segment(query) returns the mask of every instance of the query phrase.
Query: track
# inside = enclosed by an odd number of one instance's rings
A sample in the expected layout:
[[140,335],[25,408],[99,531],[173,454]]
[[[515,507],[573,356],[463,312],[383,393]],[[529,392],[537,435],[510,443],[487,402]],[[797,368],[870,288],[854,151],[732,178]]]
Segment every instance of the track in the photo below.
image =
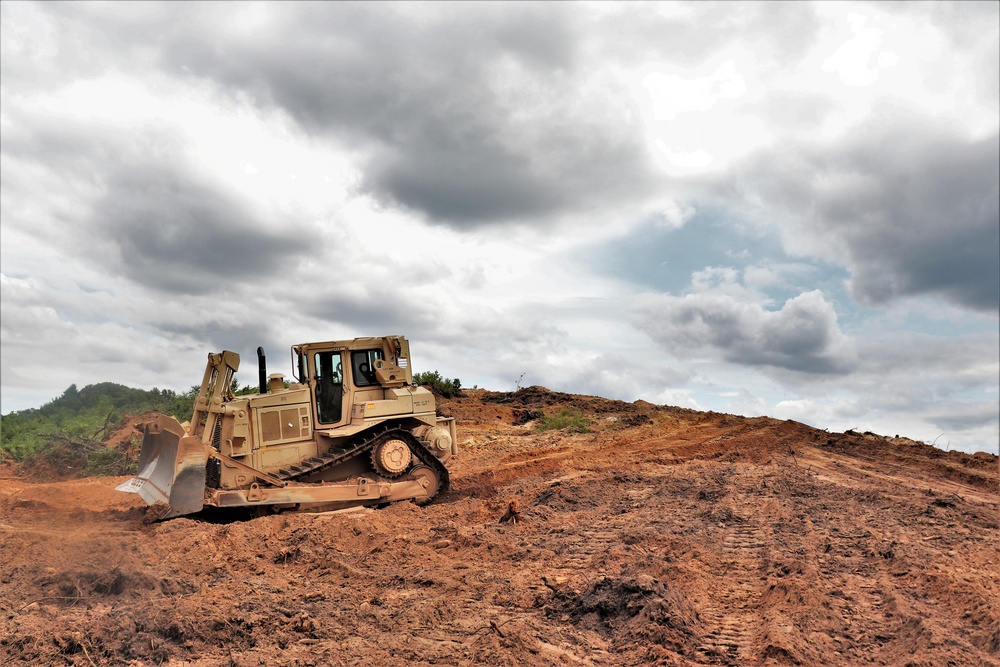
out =
[[758,518],[743,508],[759,504],[760,500],[747,493],[749,489],[760,488],[759,475],[743,475],[739,481],[730,479],[727,485],[727,503],[719,518],[723,519],[717,526],[722,534],[722,547],[711,571],[713,575],[708,585],[708,592],[698,612],[705,631],[701,642],[696,649],[695,660],[698,664],[737,666],[753,663],[757,657],[752,649],[760,626],[760,607],[763,591],[769,539],[768,532]]
[[435,471],[439,480],[439,487],[437,493],[446,493],[450,487],[450,478],[447,468],[429,449],[427,444],[415,437],[407,430],[391,425],[387,425],[369,434],[364,440],[349,447],[335,450],[303,461],[298,464],[280,470],[277,477],[284,481],[298,481],[310,475],[331,470],[340,465],[362,456],[369,456],[376,445],[381,441],[392,438],[399,438],[407,443],[412,454],[423,464]]

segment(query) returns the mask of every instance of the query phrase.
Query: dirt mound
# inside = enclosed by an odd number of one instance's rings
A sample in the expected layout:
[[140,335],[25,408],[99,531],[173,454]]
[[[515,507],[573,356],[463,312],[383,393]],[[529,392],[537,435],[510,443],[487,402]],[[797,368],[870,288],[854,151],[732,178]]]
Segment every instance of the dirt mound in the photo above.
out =
[[143,434],[142,425],[147,422],[155,420],[160,414],[156,410],[139,415],[129,415],[123,418],[109,429],[108,434],[104,439],[104,444],[128,455],[137,460]]
[[[756,419],[571,395],[531,387],[506,394],[473,390],[441,403],[442,411],[457,416],[461,455],[453,464],[452,490],[425,508],[404,504],[326,514],[280,514],[248,520],[246,515],[218,513],[147,524],[142,500],[113,490],[124,478],[101,477],[50,483],[0,478],[0,664],[155,665],[619,665],[1000,665],[1000,495],[997,456],[944,452],[911,440],[859,433],[829,434],[792,421]],[[584,417],[588,432],[538,431],[538,421],[566,409]],[[132,447],[138,417],[109,436],[119,452]]]

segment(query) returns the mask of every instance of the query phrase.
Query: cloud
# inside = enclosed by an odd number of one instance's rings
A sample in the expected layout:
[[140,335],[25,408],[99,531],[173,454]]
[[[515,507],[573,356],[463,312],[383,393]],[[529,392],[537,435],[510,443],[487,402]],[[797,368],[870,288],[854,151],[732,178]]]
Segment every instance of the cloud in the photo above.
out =
[[[996,400],[991,401],[957,402],[940,404],[931,409],[927,417],[928,421],[939,426],[947,432],[957,434],[970,431],[979,427],[988,427],[996,425],[998,404]],[[998,443],[994,439],[994,447]]]
[[836,100],[829,95],[793,90],[777,89],[769,92],[757,106],[761,113],[770,121],[797,132],[811,132],[822,125],[825,119],[837,110]]
[[880,305],[902,296],[937,294],[976,310],[995,311],[1000,307],[1000,160],[1000,137],[995,131],[982,139],[967,139],[939,123],[883,107],[882,118],[859,129],[848,142],[828,145],[791,144],[760,153],[733,176],[745,200],[752,203],[781,228],[787,251],[845,264],[851,272],[851,290],[865,304]]
[[281,229],[269,229],[254,211],[223,191],[195,181],[184,170],[168,165],[134,166],[108,175],[106,195],[99,200],[91,211],[89,225],[92,231],[103,236],[113,248],[119,271],[137,283],[157,290],[181,294],[210,293],[218,289],[217,281],[236,282],[274,273],[311,248],[304,235],[292,235]]
[[777,368],[804,373],[843,374],[854,368],[857,360],[853,342],[840,331],[833,307],[818,290],[803,293],[786,301],[780,310],[767,310],[762,303],[753,301],[749,292],[731,284],[681,296],[661,295],[642,297],[636,307],[636,325],[648,334],[664,349],[678,356],[706,352],[731,362],[748,366]]
[[[878,391],[884,398],[892,395],[919,396],[919,400],[928,402],[911,407],[923,408],[950,391],[978,391],[995,383],[1000,375],[1000,341],[987,330],[979,332],[963,332],[957,323],[945,320],[945,334],[920,334],[905,330],[891,330],[891,322],[878,326],[879,332],[870,326],[860,337],[859,354],[864,361],[864,370],[879,387]],[[903,377],[911,374],[914,368],[920,369],[920,379],[905,383]]]
[[292,234],[293,221],[262,218],[262,209],[251,206],[185,156],[182,139],[175,133],[150,125],[141,144],[133,134],[120,135],[104,123],[68,115],[40,116],[22,108],[12,112],[18,129],[4,145],[4,190],[34,204],[4,222],[47,242],[63,254],[82,257],[112,273],[123,275],[136,283],[162,292],[182,294],[206,293],[215,290],[219,281],[238,281],[273,272],[310,248],[304,233]]
[[[377,199],[419,213],[432,223],[468,228],[514,221],[523,222],[593,208],[611,200],[651,194],[653,171],[638,125],[629,124],[621,99],[613,96],[615,81],[581,60],[579,24],[568,6],[472,4],[446,8],[423,4],[416,15],[402,5],[354,5],[341,3],[314,7],[284,6],[281,12],[251,8],[198,8],[199,20],[175,16],[185,29],[167,29],[158,44],[161,65],[178,76],[208,79],[224,88],[285,111],[313,135],[334,137],[355,149],[363,162],[363,188]],[[240,29],[241,17],[260,10],[268,14],[259,25]],[[224,23],[207,19],[220,12],[226,15]],[[115,21],[103,16],[105,30],[111,31]]]
[[550,355],[546,361],[526,367],[529,371],[524,378],[531,384],[539,382],[540,376],[553,385],[548,388],[560,390],[566,387],[574,387],[575,392],[622,400],[632,400],[636,397],[667,393],[672,388],[676,390],[690,380],[692,374],[685,369],[679,369],[661,359],[644,356],[637,358],[619,352],[581,355],[566,352]]
[[967,451],[995,450],[997,422],[1000,406],[997,398],[996,379],[1000,373],[1000,341],[989,331],[988,316],[969,315],[960,319],[978,321],[988,327],[982,331],[967,331],[970,325],[942,317],[943,333],[916,333],[901,324],[897,313],[883,322],[867,322],[854,335],[858,361],[851,372],[797,385],[795,391],[796,397],[777,400],[771,413],[774,417],[795,419],[835,430],[853,428],[891,434],[898,433],[929,441],[944,432],[949,436],[937,444],[943,447],[946,441]]
[[736,42],[746,44],[770,67],[791,67],[813,46],[816,34],[821,28],[815,8],[809,3],[739,3],[664,3],[628,5],[621,3],[605,7],[598,24],[606,42],[609,55],[616,60],[626,63],[657,61],[693,66],[708,60]]
[[[141,308],[138,316],[122,317],[122,310],[131,310],[133,303],[104,292],[87,292],[58,276],[44,279],[20,279],[2,275],[0,279],[0,296],[3,306],[0,328],[4,352],[0,361],[2,367],[4,412],[39,405],[55,397],[70,384],[84,385],[104,381],[119,382],[130,386],[186,388],[196,382],[199,366],[204,364],[205,352],[194,339],[143,326]],[[147,311],[157,311],[144,302]]]

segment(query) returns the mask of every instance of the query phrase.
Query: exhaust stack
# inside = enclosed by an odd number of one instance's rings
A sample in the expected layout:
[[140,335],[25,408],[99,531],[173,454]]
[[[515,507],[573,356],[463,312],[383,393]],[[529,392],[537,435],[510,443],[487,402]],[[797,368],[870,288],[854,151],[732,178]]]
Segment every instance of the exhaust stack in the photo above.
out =
[[266,359],[263,348],[260,345],[257,349],[259,380],[259,388],[260,394],[264,394],[268,393],[268,386],[266,368]]

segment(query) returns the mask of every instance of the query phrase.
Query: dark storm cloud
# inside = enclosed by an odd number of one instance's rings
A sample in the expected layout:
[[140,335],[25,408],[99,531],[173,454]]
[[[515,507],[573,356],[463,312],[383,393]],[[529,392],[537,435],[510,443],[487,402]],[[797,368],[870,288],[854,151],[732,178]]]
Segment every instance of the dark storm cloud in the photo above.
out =
[[286,46],[275,50],[258,40],[225,40],[206,49],[185,43],[166,50],[173,65],[247,91],[285,109],[314,133],[327,133],[358,146],[366,155],[364,186],[378,198],[425,214],[430,222],[444,222],[459,227],[550,215],[593,205],[612,195],[641,194],[651,183],[650,165],[637,126],[627,127],[622,118],[578,90],[587,73],[580,70],[572,24],[566,7],[541,5],[496,6],[461,5],[445,12],[429,11],[419,21],[386,7],[371,5],[326,5],[321,12],[289,13],[270,39]]
[[251,209],[220,190],[195,181],[172,165],[148,166],[135,166],[110,174],[107,179],[107,193],[94,206],[88,223],[94,232],[115,248],[121,261],[120,270],[135,282],[160,291],[199,294],[216,292],[230,282],[242,281],[273,274],[278,268],[310,248],[304,236],[267,230]]
[[179,137],[151,126],[140,134],[120,132],[104,123],[24,113],[12,108],[9,115],[16,130],[4,136],[3,153],[5,158],[4,191],[30,201],[37,200],[39,192],[46,192],[45,199],[4,218],[5,223],[22,229],[26,233],[43,238],[69,256],[86,258],[106,271],[123,274],[135,282],[162,292],[205,294],[224,288],[226,283],[267,275],[310,247],[303,235],[294,235],[279,221],[267,220],[216,183],[200,178],[184,156]]
[[935,293],[974,309],[988,311],[1000,308],[1000,139],[996,133],[977,141],[968,141],[935,124],[887,112],[880,124],[859,131],[848,144],[830,147],[796,145],[774,149],[742,167],[737,178],[744,197],[764,204],[766,210],[781,212],[786,238],[793,247],[797,235],[814,233],[829,241],[830,261],[844,261],[852,271],[852,289],[856,297],[867,303],[880,304],[899,296]]
[[780,311],[771,311],[725,294],[712,292],[693,294],[683,297],[661,296],[647,300],[637,308],[637,325],[668,351],[681,356],[689,352],[711,351],[731,362],[749,366],[766,366],[806,373],[837,374],[849,372],[857,361],[851,344],[840,331],[834,310],[818,291],[802,294],[786,302]]
[[[608,95],[609,80],[593,81],[594,72],[581,54],[581,21],[571,4],[480,4],[434,5],[329,3],[266,5],[200,5],[173,12],[159,5],[155,23],[146,12],[109,12],[89,7],[54,8],[66,28],[86,23],[95,34],[90,38],[124,60],[153,61],[174,75],[208,80],[260,105],[281,108],[315,136],[331,138],[356,150],[364,163],[362,187],[380,201],[419,212],[430,221],[458,228],[510,221],[524,221],[592,208],[612,200],[649,194],[654,178],[640,124],[629,122],[627,95]],[[251,29],[239,27],[258,9],[267,19]]]

